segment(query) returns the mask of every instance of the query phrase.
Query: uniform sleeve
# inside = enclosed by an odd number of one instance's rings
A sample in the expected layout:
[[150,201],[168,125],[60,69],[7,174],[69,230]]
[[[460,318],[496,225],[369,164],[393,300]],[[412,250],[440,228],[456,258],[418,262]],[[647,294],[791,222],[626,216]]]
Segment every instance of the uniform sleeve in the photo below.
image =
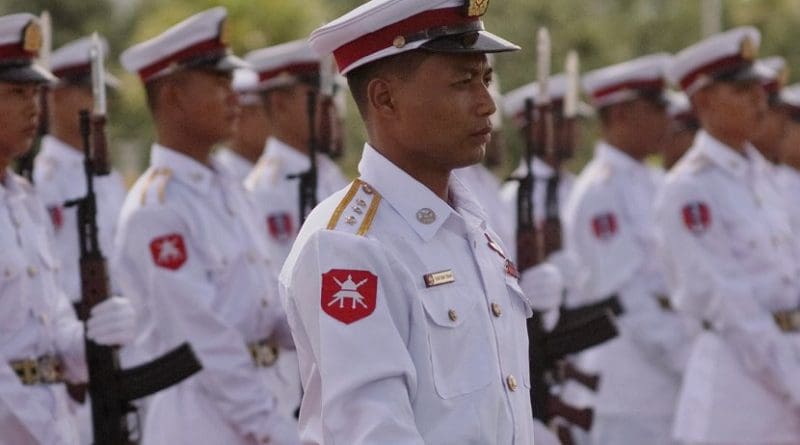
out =
[[[119,233],[117,245],[118,250],[117,269],[126,292],[143,302],[147,307],[165,347],[172,348],[187,340],[202,364],[203,370],[191,378],[197,380],[211,401],[218,406],[220,414],[245,437],[259,438],[268,436],[268,419],[275,406],[275,398],[265,387],[253,364],[243,336],[216,313],[212,304],[220,299],[210,276],[213,266],[207,264],[187,224],[177,214],[167,209],[144,209],[127,220],[127,231]],[[141,280],[140,287],[131,286],[131,282]],[[131,270],[123,277],[122,273],[127,267]],[[221,298],[236,298],[232,295]]]
[[289,320],[295,339],[306,338],[307,342],[298,341],[298,348],[308,347],[320,380],[321,416],[323,443],[360,445],[393,443],[422,444],[422,439],[416,428],[411,402],[415,397],[417,374],[407,346],[409,340],[411,289],[404,287],[413,281],[402,279],[404,267],[391,259],[375,241],[338,232],[322,231],[311,236],[291,268],[281,276],[281,293],[289,313]]
[[[708,321],[732,348],[742,365],[767,387],[790,399],[795,406],[800,406],[800,352],[792,342],[792,337],[780,332],[769,311],[758,303],[756,294],[797,291],[783,288],[776,271],[764,271],[755,276],[740,266],[727,247],[733,239],[715,219],[718,211],[698,188],[680,183],[666,189],[657,202],[658,231],[672,275],[671,281],[673,301],[678,309],[700,320]],[[693,204],[697,206],[702,205],[711,217],[700,220],[701,225],[694,231],[687,227],[686,205]]]
[[65,445],[64,438],[58,433],[52,414],[46,407],[39,404],[34,397],[30,397],[29,390],[24,387],[15,372],[8,364],[8,359],[0,354],[0,434],[6,440],[12,432],[2,430],[6,428],[16,431],[21,425],[30,437],[34,439],[36,443],[44,444]]
[[686,321],[676,314],[665,311],[659,304],[653,282],[660,282],[659,268],[652,264],[654,252],[648,252],[641,241],[637,239],[636,228],[623,209],[624,204],[616,198],[617,194],[600,193],[593,190],[585,195],[568,227],[568,235],[573,258],[579,258],[585,267],[583,293],[595,300],[617,294],[626,312],[616,320],[623,332],[646,357],[665,366],[676,373],[680,373],[684,366],[693,333]]

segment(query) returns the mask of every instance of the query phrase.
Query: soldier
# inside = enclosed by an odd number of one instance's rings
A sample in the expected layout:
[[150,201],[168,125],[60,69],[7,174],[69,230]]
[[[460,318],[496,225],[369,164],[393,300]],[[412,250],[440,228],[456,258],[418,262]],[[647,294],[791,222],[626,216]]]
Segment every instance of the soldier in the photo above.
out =
[[688,150],[692,144],[699,127],[699,123],[692,109],[688,98],[684,93],[671,90],[667,92],[667,113],[671,121],[669,131],[663,143],[661,152],[662,158],[662,165],[665,170],[670,170]]
[[800,207],[797,203],[797,196],[800,196],[800,83],[785,88],[780,92],[782,108],[788,119],[785,136],[779,148],[779,157],[780,163],[777,168],[776,175],[776,183],[785,203],[785,208],[788,214],[794,237],[800,237]]
[[672,301],[676,309],[706,322],[707,329],[697,337],[687,364],[676,410],[675,437],[687,444],[800,444],[800,361],[797,354],[797,310],[800,299],[800,265],[797,260],[795,241],[763,164],[767,163],[749,141],[756,133],[767,111],[765,92],[760,83],[764,79],[754,67],[761,34],[753,27],[740,27],[710,37],[679,52],[668,68],[668,77],[688,95],[702,127],[691,149],[668,174],[656,203],[656,222],[668,267]]
[[144,359],[157,355],[187,340],[203,364],[203,371],[178,385],[155,395],[148,407],[143,436],[144,444],[298,444],[296,422],[277,411],[275,397],[262,381],[262,369],[275,364],[277,345],[292,345],[276,293],[276,284],[266,257],[267,246],[262,231],[254,226],[254,214],[238,183],[229,178],[209,155],[214,145],[230,137],[237,114],[236,97],[231,88],[231,71],[246,64],[231,53],[227,46],[226,9],[218,7],[194,15],[157,36],[124,51],[120,58],[125,69],[138,74],[144,84],[158,139],[152,148],[149,169],[136,181],[123,206],[116,241],[115,269],[122,284],[142,307],[144,329],[136,344]]
[[[265,108],[270,125],[270,136],[255,169],[245,182],[259,211],[259,222],[268,235],[278,254],[276,264],[279,270],[295,239],[304,215],[300,215],[298,203],[300,199],[299,178],[290,177],[306,171],[311,165],[309,157],[310,127],[315,124],[315,130],[319,129],[318,123],[309,124],[308,94],[319,90],[321,59],[312,50],[304,39],[249,52],[244,58],[259,72],[260,84]],[[347,182],[331,159],[317,152],[317,176],[316,199],[321,200],[346,186]],[[321,105],[318,100],[317,115],[321,115]]]
[[[300,413],[301,439],[308,444],[446,443],[529,444],[533,442],[525,317],[530,316],[530,298],[519,289],[517,269],[472,194],[450,172],[457,168],[480,162],[491,133],[490,117],[496,110],[487,87],[492,75],[484,53],[511,51],[518,47],[484,30],[481,19],[488,2],[453,0],[376,0],[365,4],[311,33],[310,44],[319,55],[333,53],[358,107],[369,136],[359,166],[360,178],[316,207],[301,230],[281,273],[281,294],[295,338],[305,392]],[[561,293],[560,275],[551,267],[530,269],[541,282],[536,297],[548,299]]]
[[225,168],[234,180],[241,182],[249,175],[263,150],[265,142],[269,136],[268,122],[260,95],[258,91],[258,73],[248,68],[242,68],[235,71],[233,76],[232,87],[237,94],[240,111],[233,136],[229,142],[229,146],[220,148],[214,155],[216,162]]
[[581,294],[589,303],[616,296],[622,304],[623,312],[618,318],[619,337],[584,354],[584,366],[603,377],[595,403],[596,418],[592,431],[593,443],[598,445],[632,443],[671,444],[672,414],[686,352],[683,320],[670,310],[660,263],[657,259],[652,203],[658,186],[659,175],[644,163],[645,158],[657,152],[667,131],[664,68],[671,56],[664,54],[653,54],[584,74],[583,84],[599,116],[602,135],[596,146],[593,159],[579,175],[565,210],[565,239],[567,247],[579,258],[585,274]]
[[[0,121],[0,252],[0,363],[0,436],[3,443],[18,445],[49,444],[75,444],[79,441],[75,422],[68,409],[65,382],[83,382],[88,378],[84,354],[84,326],[78,321],[67,296],[59,285],[59,265],[52,242],[52,229],[45,209],[30,183],[8,170],[9,163],[30,149],[36,133],[39,110],[39,90],[42,85],[56,80],[52,74],[33,63],[41,43],[41,33],[37,19],[31,14],[22,13],[0,17]],[[127,344],[135,336],[135,314],[130,303],[120,297],[112,297],[93,308],[86,326],[86,337],[104,345]]]
[[779,56],[775,56],[756,61],[756,68],[761,72],[764,79],[761,84],[765,90],[767,99],[767,110],[759,125],[758,130],[752,137],[752,142],[754,146],[769,163],[766,167],[773,168],[779,161],[779,152],[781,143],[785,134],[788,118],[782,108],[780,92],[788,79],[788,71],[785,60]]

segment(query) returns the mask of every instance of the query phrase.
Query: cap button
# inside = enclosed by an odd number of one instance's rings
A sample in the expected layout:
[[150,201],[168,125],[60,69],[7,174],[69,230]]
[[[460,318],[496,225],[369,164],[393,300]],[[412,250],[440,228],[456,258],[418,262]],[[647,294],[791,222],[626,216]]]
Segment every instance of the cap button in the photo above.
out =
[[399,35],[394,38],[393,42],[393,46],[398,49],[403,48],[406,44],[406,38],[401,35]]

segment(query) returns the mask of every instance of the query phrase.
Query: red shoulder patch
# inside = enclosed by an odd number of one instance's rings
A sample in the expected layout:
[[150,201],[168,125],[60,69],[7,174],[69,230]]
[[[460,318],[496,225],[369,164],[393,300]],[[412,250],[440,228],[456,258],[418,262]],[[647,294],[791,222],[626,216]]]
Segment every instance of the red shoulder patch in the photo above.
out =
[[595,216],[592,220],[592,229],[595,235],[598,239],[605,240],[612,238],[616,234],[618,227],[616,216],[612,213],[604,213]]
[[270,236],[277,241],[284,242],[291,240],[294,232],[292,217],[289,213],[285,212],[281,213],[270,214],[267,218],[267,226]]
[[324,312],[342,323],[349,324],[367,317],[372,314],[376,306],[378,277],[369,271],[361,270],[332,269],[322,275],[321,298],[321,307]]
[[187,255],[185,245],[181,234],[170,234],[153,239],[150,243],[150,250],[155,264],[166,269],[175,270],[179,269],[187,260]]
[[47,209],[51,219],[54,228],[57,232],[62,227],[64,222],[63,207],[59,205],[55,205],[57,206],[52,206]]
[[696,234],[704,233],[711,226],[711,213],[709,208],[704,202],[692,202],[684,206],[682,210],[683,221],[688,230]]

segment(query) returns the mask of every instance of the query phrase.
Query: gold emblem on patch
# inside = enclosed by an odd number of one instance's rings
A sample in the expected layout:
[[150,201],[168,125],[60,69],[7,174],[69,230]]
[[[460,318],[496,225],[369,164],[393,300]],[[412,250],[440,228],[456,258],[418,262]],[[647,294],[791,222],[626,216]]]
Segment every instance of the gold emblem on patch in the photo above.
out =
[[467,17],[479,17],[484,15],[488,9],[489,4],[490,0],[465,0],[465,9]]
[[38,53],[42,46],[43,40],[42,32],[41,28],[37,22],[32,21],[23,29],[23,35],[22,46],[25,51],[33,53]]
[[754,60],[758,54],[758,50],[756,46],[750,37],[745,37],[742,41],[740,47],[740,56],[744,59],[750,61]]
[[220,24],[219,31],[219,42],[227,46],[230,44],[230,29],[228,25],[227,20],[223,20]]

